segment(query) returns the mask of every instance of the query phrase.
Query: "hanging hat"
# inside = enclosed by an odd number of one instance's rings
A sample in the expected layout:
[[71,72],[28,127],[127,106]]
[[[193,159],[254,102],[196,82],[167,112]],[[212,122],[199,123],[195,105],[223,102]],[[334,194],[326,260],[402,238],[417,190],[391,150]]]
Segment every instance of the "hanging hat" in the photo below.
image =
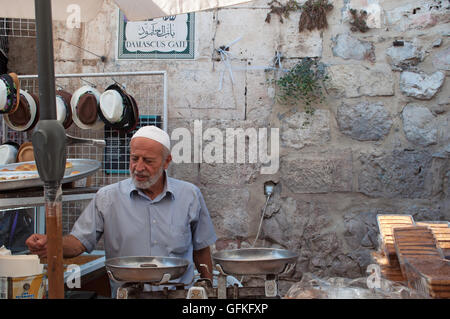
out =
[[15,163],[19,147],[19,144],[16,143],[11,141],[8,141],[1,145],[0,146],[0,165],[4,165],[8,164]]
[[20,147],[17,154],[17,158],[16,161],[19,162],[23,162],[34,161],[35,159],[34,154],[34,150],[33,146],[31,142],[24,142]]
[[12,113],[18,108],[19,104],[20,81],[19,80],[17,74],[13,73],[5,74],[0,75],[0,113]]
[[37,96],[31,93],[29,93],[23,90],[20,90],[19,104],[15,112],[6,114],[4,115],[4,119],[7,126],[13,130],[18,131],[29,131],[33,129],[39,120],[39,102]]
[[136,128],[139,123],[139,115],[138,106],[134,97],[130,95],[131,101],[132,99],[133,109],[133,119],[131,122],[130,129],[126,132],[130,132],[136,129]]
[[136,115],[137,105],[133,97],[130,95],[117,84],[109,85],[100,98],[100,111],[99,116],[107,126],[111,127],[117,130],[128,132],[136,127]]
[[56,92],[56,101],[57,121],[66,129],[67,129],[72,125],[73,121],[72,116],[72,112],[70,104],[71,102],[72,94],[69,93],[63,90],[59,90],[57,91]]
[[82,129],[89,129],[98,130],[104,127],[104,123],[99,116],[99,108],[100,92],[94,88],[87,86],[83,86],[74,92],[70,101],[71,106],[73,122]]

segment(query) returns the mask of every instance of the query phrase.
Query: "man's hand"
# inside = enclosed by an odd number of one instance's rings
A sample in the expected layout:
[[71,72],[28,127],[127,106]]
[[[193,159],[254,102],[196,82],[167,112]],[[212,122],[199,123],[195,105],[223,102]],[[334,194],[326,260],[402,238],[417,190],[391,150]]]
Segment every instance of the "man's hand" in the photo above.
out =
[[28,247],[30,251],[32,254],[36,254],[41,258],[43,258],[47,256],[47,236],[43,234],[32,234],[26,241],[25,243]]
[[[32,254],[37,254],[41,258],[47,257],[47,236],[43,234],[32,234],[25,242],[29,249]],[[86,251],[86,249],[82,243],[75,237],[71,235],[67,235],[63,237],[63,258],[70,258],[75,257]]]
[[198,250],[194,250],[193,253],[193,260],[199,273],[200,273],[200,278],[206,278],[211,280],[212,281],[213,280],[212,267],[212,262],[210,250],[210,247],[205,247],[205,248]]

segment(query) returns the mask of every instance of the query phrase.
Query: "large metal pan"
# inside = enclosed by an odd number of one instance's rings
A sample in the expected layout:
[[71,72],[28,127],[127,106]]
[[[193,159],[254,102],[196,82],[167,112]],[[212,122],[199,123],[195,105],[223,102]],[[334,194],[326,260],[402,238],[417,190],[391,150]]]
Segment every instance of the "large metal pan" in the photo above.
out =
[[185,273],[189,265],[189,261],[185,259],[174,257],[144,256],[131,256],[129,257],[121,257],[106,259],[105,264],[106,268],[111,279],[120,282],[130,282],[165,283],[170,280],[179,278]]
[[[40,178],[37,171],[15,171],[15,168],[21,165],[28,164],[35,164],[35,161],[15,163],[0,166],[0,190],[9,190],[43,186],[43,182]],[[73,158],[65,160],[73,164],[72,168],[65,170],[65,174],[61,182],[66,183],[75,181],[93,174],[101,167],[101,162],[89,159],[71,159]]]
[[222,250],[212,255],[213,260],[216,265],[219,265],[225,274],[236,275],[267,275],[271,274],[276,275],[290,271],[295,266],[298,256],[299,255],[288,250],[267,248],[250,248],[246,249]]

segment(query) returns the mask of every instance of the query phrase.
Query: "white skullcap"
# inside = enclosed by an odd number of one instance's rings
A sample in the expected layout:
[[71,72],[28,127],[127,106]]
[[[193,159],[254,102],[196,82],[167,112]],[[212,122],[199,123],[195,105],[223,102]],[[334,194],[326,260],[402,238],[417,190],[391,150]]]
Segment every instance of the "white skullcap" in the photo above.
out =
[[163,130],[155,126],[151,125],[147,126],[145,126],[138,129],[131,139],[138,137],[142,137],[154,140],[158,142],[164,146],[169,150],[170,150],[170,138],[168,134]]

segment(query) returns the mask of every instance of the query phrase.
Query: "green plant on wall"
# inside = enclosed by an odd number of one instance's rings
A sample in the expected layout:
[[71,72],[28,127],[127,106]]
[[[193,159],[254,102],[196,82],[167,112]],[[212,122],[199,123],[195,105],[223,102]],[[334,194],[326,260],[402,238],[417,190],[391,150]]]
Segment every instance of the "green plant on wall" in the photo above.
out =
[[308,119],[302,124],[304,125],[309,124],[309,120],[314,114],[315,110],[314,105],[323,102],[325,99],[324,90],[325,92],[325,82],[330,79],[326,73],[325,65],[314,58],[304,58],[295,65],[279,78],[272,81],[276,86],[275,96],[277,101],[281,104],[290,105],[298,104],[299,100],[305,107],[305,111]]

